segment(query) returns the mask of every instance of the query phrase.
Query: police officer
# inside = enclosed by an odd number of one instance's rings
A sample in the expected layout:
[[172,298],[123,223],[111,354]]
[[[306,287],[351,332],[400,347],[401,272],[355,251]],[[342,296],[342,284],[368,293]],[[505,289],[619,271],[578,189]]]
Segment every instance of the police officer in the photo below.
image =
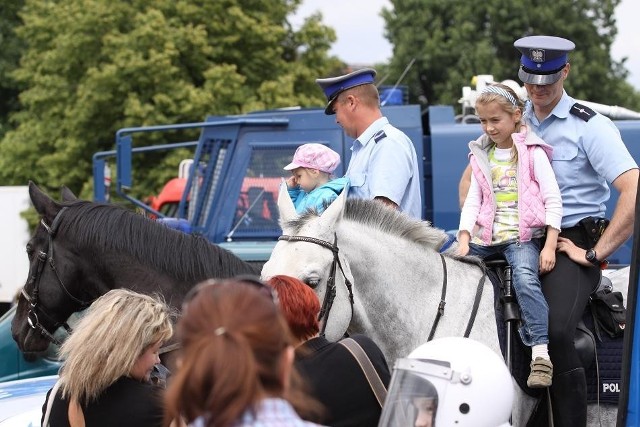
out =
[[419,346],[405,358],[397,359],[379,423],[379,427],[439,427],[443,426],[470,427],[508,427],[515,393],[509,370],[499,355],[483,344],[468,338],[456,337],[446,337],[435,339]]
[[[586,384],[585,373],[574,347],[573,341],[576,327],[583,314],[590,294],[596,287],[606,259],[631,236],[633,229],[635,202],[638,180],[638,167],[626,148],[615,125],[606,117],[577,102],[564,91],[563,85],[570,72],[569,54],[575,47],[574,43],[564,38],[545,36],[531,36],[518,39],[513,45],[522,53],[518,75],[526,88],[530,101],[525,109],[525,118],[532,130],[553,148],[552,166],[560,188],[563,204],[562,230],[557,245],[558,255],[555,268],[542,278],[543,291],[549,306],[549,351],[554,363],[554,376],[551,391],[555,424],[565,427],[586,425]],[[605,216],[605,203],[610,197],[609,183],[620,193],[610,224]]]
[[382,115],[378,91],[374,84],[376,70],[369,68],[365,68],[342,76],[315,80],[323,91],[328,101],[325,111],[327,115],[336,115],[336,121],[344,130],[347,136],[355,139],[351,148],[352,152],[346,175],[350,181],[349,197],[375,199],[400,210],[418,219],[421,219],[422,203],[420,189],[420,177],[416,152],[413,143],[404,133],[390,124],[387,118]]

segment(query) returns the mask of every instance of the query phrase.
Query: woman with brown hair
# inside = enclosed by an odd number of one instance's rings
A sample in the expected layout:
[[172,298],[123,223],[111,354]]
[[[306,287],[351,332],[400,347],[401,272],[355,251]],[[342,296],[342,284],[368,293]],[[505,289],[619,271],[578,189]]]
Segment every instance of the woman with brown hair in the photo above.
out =
[[220,281],[209,280],[197,286],[192,293],[185,298],[182,317],[177,326],[182,352],[177,372],[172,378],[166,395],[167,425],[172,420],[183,419],[192,426],[203,427],[234,427],[260,425],[283,426],[313,426],[317,425],[302,420],[295,411],[290,401],[300,409],[311,409],[291,380],[294,351],[287,326],[278,309],[272,291],[258,280],[245,278]]
[[[270,278],[267,283],[277,292],[280,308],[296,340],[296,351],[295,366],[311,388],[312,395],[325,406],[325,416],[323,422],[334,427],[359,426],[377,426],[381,413],[381,406],[358,362],[348,349],[339,342],[331,342],[319,335],[318,314],[320,310],[320,304],[317,295],[307,286],[297,278],[283,275],[278,275]],[[363,335],[354,335],[350,337],[365,351],[384,387],[388,386],[390,379],[390,372],[385,358],[379,347],[369,338]]]

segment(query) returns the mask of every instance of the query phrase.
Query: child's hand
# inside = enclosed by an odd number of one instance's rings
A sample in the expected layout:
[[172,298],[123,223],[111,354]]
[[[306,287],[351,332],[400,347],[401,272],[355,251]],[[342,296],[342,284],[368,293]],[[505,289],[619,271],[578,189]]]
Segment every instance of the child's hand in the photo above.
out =
[[460,256],[466,256],[469,252],[469,242],[471,237],[469,232],[465,230],[461,230],[457,236],[458,243],[457,254]]
[[544,247],[541,251],[539,261],[539,265],[540,273],[543,274],[550,272],[554,268],[556,260],[555,250],[550,248]]
[[297,187],[298,185],[295,176],[290,176],[286,181],[286,182],[288,189],[292,189]]
[[469,246],[468,242],[460,242],[458,243],[457,254],[460,256],[465,256],[468,254],[469,250]]

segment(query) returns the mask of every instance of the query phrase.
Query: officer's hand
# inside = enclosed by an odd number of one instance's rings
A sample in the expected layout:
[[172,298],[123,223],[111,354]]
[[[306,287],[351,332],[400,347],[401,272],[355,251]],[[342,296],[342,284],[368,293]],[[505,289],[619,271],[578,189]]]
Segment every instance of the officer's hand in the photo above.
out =
[[565,253],[570,259],[578,264],[585,266],[592,266],[585,258],[586,250],[578,247],[571,240],[562,237],[558,237],[557,251]]

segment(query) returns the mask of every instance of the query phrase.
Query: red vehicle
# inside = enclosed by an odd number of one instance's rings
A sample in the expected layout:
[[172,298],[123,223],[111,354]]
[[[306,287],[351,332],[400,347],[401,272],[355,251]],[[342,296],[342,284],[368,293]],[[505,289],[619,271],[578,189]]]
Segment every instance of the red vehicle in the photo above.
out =
[[[236,220],[242,220],[250,212],[254,215],[253,220],[259,219],[260,220],[273,222],[277,221],[275,204],[277,200],[280,184],[283,178],[273,177],[256,177],[244,176],[236,211]],[[169,217],[176,217],[178,212],[179,204],[182,198],[187,182],[187,177],[177,177],[168,181],[157,196],[149,196],[148,201],[151,208]],[[283,175],[288,174],[284,170]],[[190,198],[187,195],[187,203]]]

